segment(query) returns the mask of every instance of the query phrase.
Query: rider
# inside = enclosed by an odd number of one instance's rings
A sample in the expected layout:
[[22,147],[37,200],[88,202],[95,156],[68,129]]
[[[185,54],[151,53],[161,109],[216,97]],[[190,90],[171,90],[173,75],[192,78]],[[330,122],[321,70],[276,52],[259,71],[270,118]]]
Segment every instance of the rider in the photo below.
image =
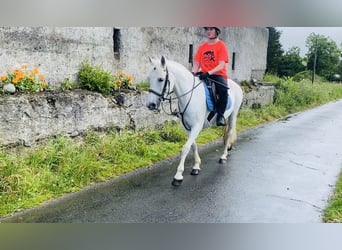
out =
[[217,118],[216,122],[217,126],[225,126],[226,122],[223,115],[225,111],[227,103],[228,96],[227,87],[228,89],[227,80],[228,77],[227,72],[226,65],[229,61],[228,56],[228,50],[224,42],[218,38],[221,31],[218,27],[204,27],[207,39],[207,40],[200,45],[195,55],[192,70],[193,75],[198,75],[201,80],[211,80],[215,83],[216,93],[218,96],[217,109],[216,107],[217,114]]

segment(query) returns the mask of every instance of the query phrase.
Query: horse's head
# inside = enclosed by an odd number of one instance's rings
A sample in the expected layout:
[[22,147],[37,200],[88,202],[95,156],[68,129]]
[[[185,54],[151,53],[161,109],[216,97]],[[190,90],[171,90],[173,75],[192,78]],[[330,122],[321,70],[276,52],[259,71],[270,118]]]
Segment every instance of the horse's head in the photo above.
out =
[[164,56],[162,56],[160,60],[157,60],[149,58],[150,61],[152,66],[151,67],[151,71],[149,77],[150,85],[148,98],[147,103],[147,107],[151,110],[158,110],[162,101],[169,95],[172,90],[171,84],[170,83],[169,74]]

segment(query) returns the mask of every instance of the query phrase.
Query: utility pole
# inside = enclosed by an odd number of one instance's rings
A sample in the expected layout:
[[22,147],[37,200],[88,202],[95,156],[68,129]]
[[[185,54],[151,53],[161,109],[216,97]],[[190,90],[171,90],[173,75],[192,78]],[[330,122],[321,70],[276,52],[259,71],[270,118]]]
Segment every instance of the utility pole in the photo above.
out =
[[316,70],[317,54],[317,38],[316,36],[315,43],[315,47],[314,58],[313,67],[312,80],[312,84],[314,83],[315,79]]

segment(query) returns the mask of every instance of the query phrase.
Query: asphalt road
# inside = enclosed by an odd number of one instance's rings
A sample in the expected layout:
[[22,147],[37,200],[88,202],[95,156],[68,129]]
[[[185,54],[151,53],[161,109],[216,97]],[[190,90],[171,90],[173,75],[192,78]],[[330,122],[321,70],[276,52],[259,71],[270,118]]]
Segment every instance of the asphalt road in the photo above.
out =
[[226,164],[220,166],[218,162],[222,146],[221,140],[201,148],[202,170],[198,176],[191,176],[192,154],[188,157],[182,186],[178,188],[171,187],[171,183],[179,158],[177,156],[111,181],[87,188],[82,191],[45,204],[39,208],[18,213],[1,221],[6,222],[100,222],[131,223],[218,222],[232,223],[251,222],[294,223],[321,222],[323,211],[332,193],[342,165],[341,143],[342,139],[342,99],[313,109],[290,116],[284,119],[241,132]]

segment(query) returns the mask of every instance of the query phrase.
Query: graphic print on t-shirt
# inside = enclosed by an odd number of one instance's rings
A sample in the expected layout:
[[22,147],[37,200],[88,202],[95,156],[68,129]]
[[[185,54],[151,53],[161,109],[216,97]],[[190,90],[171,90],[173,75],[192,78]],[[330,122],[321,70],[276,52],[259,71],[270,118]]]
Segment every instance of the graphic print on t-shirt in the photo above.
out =
[[203,57],[203,61],[205,62],[209,62],[213,61],[214,63],[215,59],[215,56],[214,51],[206,51],[205,53],[204,51]]

